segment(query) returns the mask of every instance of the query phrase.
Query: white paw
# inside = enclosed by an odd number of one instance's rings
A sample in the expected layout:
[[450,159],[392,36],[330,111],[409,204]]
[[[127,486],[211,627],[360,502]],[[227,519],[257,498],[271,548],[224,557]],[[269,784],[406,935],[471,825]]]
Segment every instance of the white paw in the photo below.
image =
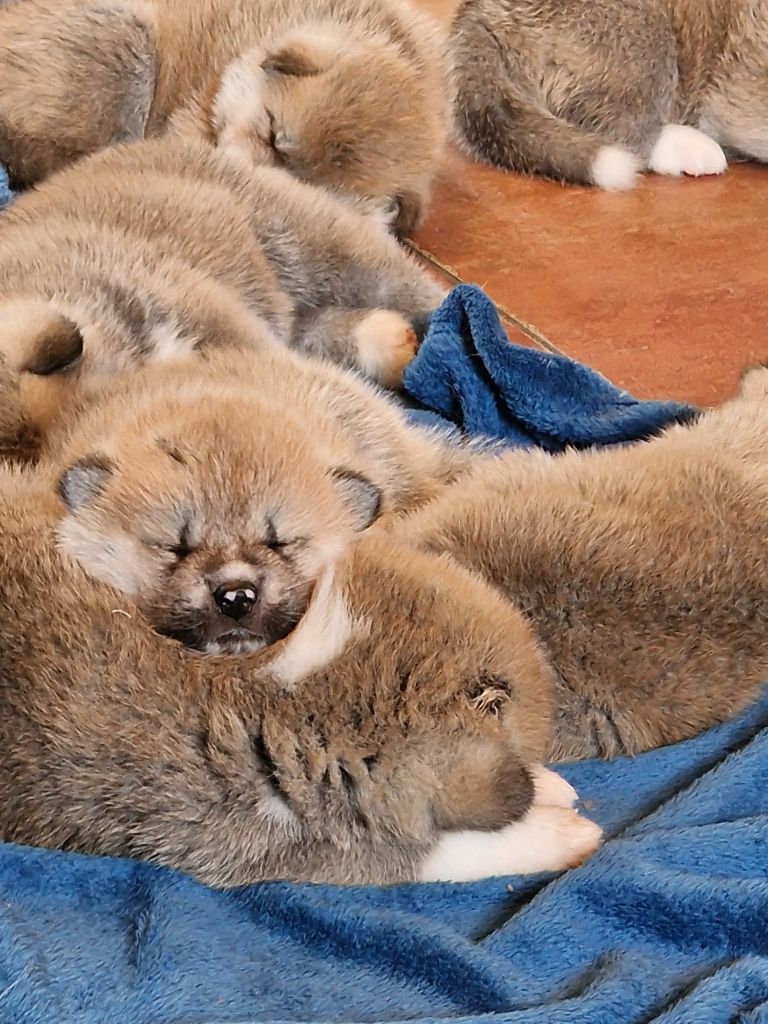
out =
[[677,124],[669,124],[663,128],[652,150],[649,162],[649,168],[656,173],[676,176],[682,174],[694,176],[720,174],[726,170],[727,162],[722,148],[711,138],[693,127]]
[[593,162],[591,173],[593,183],[606,191],[624,191],[634,187],[641,167],[639,159],[631,152],[620,146],[610,145],[600,148]]
[[416,334],[410,322],[401,314],[392,310],[373,310],[358,323],[353,332],[358,351],[358,365],[365,374],[387,387],[394,388],[401,386],[405,368],[415,356],[418,343]]
[[576,866],[597,849],[603,833],[598,825],[581,816],[573,809],[559,807],[533,806],[520,821],[495,832],[466,831],[444,833],[422,866],[421,880],[426,881],[472,881],[495,876],[557,871]]
[[520,822],[513,824],[503,830],[508,850],[504,873],[521,874],[562,870],[578,865],[597,849],[601,841],[602,831],[599,826],[570,808],[543,806],[533,806]]
[[535,805],[555,807],[572,808],[578,802],[578,795],[575,789],[563,778],[553,771],[542,766],[536,766],[531,772],[533,778],[535,795],[534,800]]

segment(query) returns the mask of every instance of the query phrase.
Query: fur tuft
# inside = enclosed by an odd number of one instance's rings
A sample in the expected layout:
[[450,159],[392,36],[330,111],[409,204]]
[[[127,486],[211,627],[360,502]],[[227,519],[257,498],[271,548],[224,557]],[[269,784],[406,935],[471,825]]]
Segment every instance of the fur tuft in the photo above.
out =
[[607,191],[624,191],[633,188],[637,182],[638,173],[640,169],[640,160],[633,154],[620,146],[610,145],[600,149],[592,165],[591,177],[594,184]]

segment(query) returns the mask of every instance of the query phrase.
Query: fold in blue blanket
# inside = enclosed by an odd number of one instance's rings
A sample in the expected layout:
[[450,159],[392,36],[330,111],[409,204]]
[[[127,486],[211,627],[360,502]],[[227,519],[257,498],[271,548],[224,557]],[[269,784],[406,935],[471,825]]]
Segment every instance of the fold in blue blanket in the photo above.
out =
[[406,370],[405,385],[415,420],[428,424],[451,424],[472,435],[485,435],[513,446],[540,447],[556,453],[567,447],[584,447],[634,441],[651,436],[672,422],[690,419],[695,410],[674,402],[640,401],[616,387],[595,371],[564,356],[510,344],[492,301],[476,286],[462,285],[455,288],[434,315],[426,338],[416,358]]
[[[587,864],[558,878],[496,879],[473,885],[354,889],[272,884],[216,893],[170,871],[138,863],[0,845],[0,1022],[4,1024],[224,1024],[266,1022],[504,1022],[508,1024],[720,1024],[768,1020],[768,699],[737,721],[683,744],[632,759],[570,766],[564,773],[579,790],[588,813],[605,827],[610,840]],[[508,345],[491,303],[476,288],[455,289],[437,315],[406,382],[419,416],[515,444],[540,445],[553,452],[567,445],[608,444],[646,437],[693,411],[671,403],[640,403],[593,372],[566,359]]]

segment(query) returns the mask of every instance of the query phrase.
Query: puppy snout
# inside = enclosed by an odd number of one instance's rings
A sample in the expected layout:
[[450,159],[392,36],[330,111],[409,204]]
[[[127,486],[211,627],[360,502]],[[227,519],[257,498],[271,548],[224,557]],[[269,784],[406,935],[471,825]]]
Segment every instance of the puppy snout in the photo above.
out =
[[258,600],[258,588],[253,582],[247,581],[234,582],[219,586],[213,593],[214,600],[219,610],[223,615],[236,621],[243,619],[252,612]]

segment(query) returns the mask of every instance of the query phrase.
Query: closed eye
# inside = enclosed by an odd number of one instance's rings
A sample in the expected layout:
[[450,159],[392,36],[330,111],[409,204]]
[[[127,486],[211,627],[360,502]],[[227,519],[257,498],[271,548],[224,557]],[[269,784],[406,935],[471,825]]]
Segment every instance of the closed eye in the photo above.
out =
[[264,539],[264,545],[271,550],[275,551],[279,551],[288,546],[288,542],[281,539],[278,534],[274,523],[272,519],[268,517],[266,535]]
[[48,337],[25,368],[26,372],[36,376],[50,376],[74,369],[82,358],[84,345],[82,335],[73,325],[65,325],[58,331],[53,333]]
[[193,553],[195,549],[191,543],[189,537],[189,526],[185,525],[180,535],[178,542],[174,544],[152,542],[150,546],[170,554],[179,561],[183,560]]
[[269,123],[269,130],[268,143],[271,149],[276,153],[276,134],[275,119],[272,113],[267,110],[266,112]]
[[286,549],[305,542],[305,538],[298,537],[294,537],[290,539],[281,539],[278,534],[274,521],[268,517],[266,527],[266,534],[263,541],[264,545],[271,550],[276,551],[282,551]]
[[175,557],[181,561],[193,553],[194,547],[190,541],[190,528],[189,523],[185,523],[181,531],[178,542],[171,550]]

